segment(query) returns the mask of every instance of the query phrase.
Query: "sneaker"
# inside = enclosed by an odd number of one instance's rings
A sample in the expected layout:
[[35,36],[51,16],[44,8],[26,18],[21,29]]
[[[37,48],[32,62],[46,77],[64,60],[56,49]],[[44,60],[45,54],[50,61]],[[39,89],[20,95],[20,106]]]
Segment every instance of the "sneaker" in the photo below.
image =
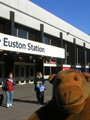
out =
[[11,105],[7,104],[7,108],[11,107],[9,106]]
[[12,104],[8,105],[11,107],[12,107]]

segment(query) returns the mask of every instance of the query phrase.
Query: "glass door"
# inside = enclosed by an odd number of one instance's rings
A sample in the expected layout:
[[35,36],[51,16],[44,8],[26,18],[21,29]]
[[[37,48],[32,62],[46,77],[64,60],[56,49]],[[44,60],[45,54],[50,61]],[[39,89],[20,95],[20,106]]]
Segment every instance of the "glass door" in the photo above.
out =
[[19,78],[19,72],[20,74],[19,69],[19,65],[15,65],[14,68],[14,77],[16,80],[18,84]]
[[26,80],[27,84],[30,79],[29,70],[29,66],[27,64],[26,69]]
[[33,66],[29,66],[29,70],[30,80],[32,83],[34,81],[35,73],[35,67]]
[[26,80],[25,79],[25,66],[20,66],[20,81]]

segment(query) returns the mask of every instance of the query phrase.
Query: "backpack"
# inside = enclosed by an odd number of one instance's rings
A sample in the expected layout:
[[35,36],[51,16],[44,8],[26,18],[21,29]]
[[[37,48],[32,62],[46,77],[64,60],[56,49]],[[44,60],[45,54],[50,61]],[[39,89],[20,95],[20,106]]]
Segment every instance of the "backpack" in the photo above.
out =
[[11,81],[7,81],[6,85],[8,86],[8,91],[10,92],[14,90],[14,87],[12,82]]

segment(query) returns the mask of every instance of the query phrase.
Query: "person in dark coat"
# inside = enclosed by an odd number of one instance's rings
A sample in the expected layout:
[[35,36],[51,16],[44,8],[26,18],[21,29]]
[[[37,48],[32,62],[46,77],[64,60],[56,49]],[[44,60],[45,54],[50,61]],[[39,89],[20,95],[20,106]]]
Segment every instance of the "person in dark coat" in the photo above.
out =
[[44,91],[40,92],[39,88],[40,86],[40,85],[44,84],[45,81],[43,77],[42,78],[42,73],[40,72],[38,72],[34,80],[35,88],[37,100],[38,104],[43,104],[44,100]]

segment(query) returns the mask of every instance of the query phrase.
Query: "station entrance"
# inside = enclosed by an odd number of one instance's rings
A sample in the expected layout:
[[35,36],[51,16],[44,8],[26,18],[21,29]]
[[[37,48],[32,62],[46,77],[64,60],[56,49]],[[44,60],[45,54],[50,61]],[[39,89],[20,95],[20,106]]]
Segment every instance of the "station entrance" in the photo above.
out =
[[14,66],[14,77],[17,81],[18,82],[24,83],[24,81],[28,83],[29,82],[33,82],[35,75],[35,64],[31,63],[33,64],[21,62],[22,63],[16,63],[15,61]]

